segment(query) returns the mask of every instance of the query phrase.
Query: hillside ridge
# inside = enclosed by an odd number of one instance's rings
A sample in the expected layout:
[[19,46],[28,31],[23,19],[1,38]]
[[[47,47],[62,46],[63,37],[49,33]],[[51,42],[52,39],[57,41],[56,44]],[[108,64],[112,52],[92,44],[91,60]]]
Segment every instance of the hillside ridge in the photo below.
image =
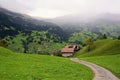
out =
[[113,40],[108,39],[104,40],[99,40],[94,42],[91,46],[91,50],[88,52],[87,48],[88,50],[88,46],[84,47],[82,48],[84,49],[82,49],[73,56],[78,57],[84,57],[97,56],[109,55],[113,55],[120,54],[120,40]]

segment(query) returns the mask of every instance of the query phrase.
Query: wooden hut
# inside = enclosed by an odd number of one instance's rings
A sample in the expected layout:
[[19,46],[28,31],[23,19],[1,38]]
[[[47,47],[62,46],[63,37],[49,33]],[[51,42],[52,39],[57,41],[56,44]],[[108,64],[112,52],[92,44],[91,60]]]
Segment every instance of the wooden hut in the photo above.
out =
[[65,47],[61,49],[62,56],[66,57],[70,57],[71,56],[78,50],[78,46],[76,45],[68,45],[70,46],[65,46]]

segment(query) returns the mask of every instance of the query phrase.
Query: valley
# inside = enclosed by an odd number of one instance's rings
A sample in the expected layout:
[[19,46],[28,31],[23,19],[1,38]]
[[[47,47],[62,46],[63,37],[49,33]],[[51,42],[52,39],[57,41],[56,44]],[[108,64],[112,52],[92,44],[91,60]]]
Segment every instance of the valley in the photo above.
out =
[[[86,65],[73,62],[77,57],[78,63],[81,60],[86,61],[89,63],[97,65],[102,67],[110,71],[114,75],[120,78],[120,23],[120,16],[119,14],[107,13],[93,16],[89,17],[85,16],[81,17],[80,15],[76,15],[59,17],[51,19],[40,19],[29,16],[28,15],[15,12],[9,10],[1,7],[0,10],[0,80],[93,80],[95,76],[94,71],[93,71],[87,66]],[[71,56],[73,59],[73,61],[71,61]],[[109,77],[109,75],[106,76]]]

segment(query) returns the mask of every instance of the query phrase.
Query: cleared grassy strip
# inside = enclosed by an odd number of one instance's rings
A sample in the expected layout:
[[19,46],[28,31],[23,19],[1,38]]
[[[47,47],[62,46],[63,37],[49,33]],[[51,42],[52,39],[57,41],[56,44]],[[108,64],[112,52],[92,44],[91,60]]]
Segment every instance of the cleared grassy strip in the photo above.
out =
[[94,63],[103,67],[109,70],[114,74],[120,78],[120,53],[119,55],[115,55],[103,56],[90,57],[80,58],[80,59]]
[[24,54],[21,53],[20,55],[19,53],[17,54],[13,53],[10,51],[4,48],[0,47],[0,80],[92,80],[93,76],[93,72],[87,67],[86,66],[75,63],[66,58],[55,57],[47,56],[34,55]]

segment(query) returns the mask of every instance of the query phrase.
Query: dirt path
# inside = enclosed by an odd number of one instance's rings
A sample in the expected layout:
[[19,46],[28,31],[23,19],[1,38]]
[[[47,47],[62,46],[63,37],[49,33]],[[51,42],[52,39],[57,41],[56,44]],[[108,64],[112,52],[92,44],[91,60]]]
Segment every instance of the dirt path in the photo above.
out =
[[86,65],[87,66],[93,70],[95,75],[93,79],[94,80],[120,80],[120,79],[115,76],[109,71],[104,68],[101,67],[95,64],[88,62],[80,60],[76,58],[70,58],[71,60],[80,64]]

